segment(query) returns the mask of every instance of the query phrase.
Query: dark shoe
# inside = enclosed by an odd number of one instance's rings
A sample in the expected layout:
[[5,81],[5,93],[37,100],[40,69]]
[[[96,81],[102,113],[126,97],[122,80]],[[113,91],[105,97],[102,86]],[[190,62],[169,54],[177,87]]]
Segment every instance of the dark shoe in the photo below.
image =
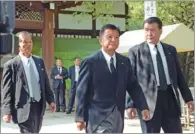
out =
[[60,108],[58,108],[57,107],[56,112],[60,112]]
[[65,112],[65,109],[62,109],[62,112]]
[[72,112],[68,111],[67,110],[66,114],[70,114]]

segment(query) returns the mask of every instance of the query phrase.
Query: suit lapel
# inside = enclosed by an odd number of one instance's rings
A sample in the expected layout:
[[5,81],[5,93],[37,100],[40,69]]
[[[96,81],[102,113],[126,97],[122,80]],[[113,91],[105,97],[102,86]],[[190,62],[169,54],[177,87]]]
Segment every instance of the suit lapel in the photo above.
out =
[[[37,69],[39,75],[40,81],[40,83],[41,85],[43,83],[43,75],[42,71],[44,71],[42,67],[40,62],[36,57],[32,56],[33,59]],[[41,86],[40,84],[40,86],[40,90],[41,88],[42,89]],[[41,91],[42,91],[42,90],[41,90]]]
[[170,59],[172,59],[170,50],[169,46],[161,42],[165,57],[166,57],[167,65],[168,69],[167,67],[169,74],[170,78],[172,75],[172,71],[173,73],[172,68],[173,61]]
[[144,66],[146,67],[143,67],[147,69],[147,73],[148,72],[151,74],[155,75],[153,63],[152,58],[148,44],[145,42],[144,43],[142,46],[142,50],[141,48],[142,52],[142,55],[141,53],[142,57],[142,63],[144,63],[143,66]]
[[124,64],[122,58],[121,60],[121,56],[117,53],[116,54],[116,62],[117,76],[117,84],[116,91],[117,89],[116,94],[117,95],[120,90],[120,85],[121,81],[124,81],[125,72],[127,72],[125,70],[126,68]]
[[106,73],[107,71],[111,76],[111,73],[108,67],[108,65],[104,56],[102,52],[100,50],[98,53],[100,59],[104,59],[99,61],[102,61],[102,64],[99,64],[104,66],[102,67],[106,69]]
[[24,88],[27,92],[29,92],[28,87],[27,77],[26,76],[23,64],[20,56],[18,55],[16,58],[17,69],[17,73],[22,80],[24,82],[22,83]]

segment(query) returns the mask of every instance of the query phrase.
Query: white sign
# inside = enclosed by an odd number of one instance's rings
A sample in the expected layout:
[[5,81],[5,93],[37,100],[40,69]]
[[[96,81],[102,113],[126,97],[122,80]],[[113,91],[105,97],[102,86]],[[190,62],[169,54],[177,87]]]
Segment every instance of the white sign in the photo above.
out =
[[144,9],[145,19],[147,19],[147,18],[156,16],[156,0],[144,0]]

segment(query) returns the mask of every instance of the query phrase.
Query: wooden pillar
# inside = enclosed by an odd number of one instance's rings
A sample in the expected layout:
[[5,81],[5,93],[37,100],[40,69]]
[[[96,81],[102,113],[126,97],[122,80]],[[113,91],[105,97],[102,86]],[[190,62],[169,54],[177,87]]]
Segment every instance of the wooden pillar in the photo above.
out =
[[45,8],[44,11],[43,18],[44,20],[42,34],[42,54],[46,68],[46,70],[48,74],[49,75],[53,66],[54,52],[54,30],[53,26],[54,28],[53,19],[53,12],[50,10]]
[[93,3],[94,8],[92,12],[92,31],[91,37],[94,38],[96,38],[97,35],[95,34],[97,33],[96,30],[96,19],[94,15],[93,14],[94,13],[96,12],[95,5],[97,3],[93,2],[92,5]]
[[128,31],[129,29],[129,22],[128,20],[129,16],[128,18],[129,12],[129,7],[127,3],[125,1],[125,31]]

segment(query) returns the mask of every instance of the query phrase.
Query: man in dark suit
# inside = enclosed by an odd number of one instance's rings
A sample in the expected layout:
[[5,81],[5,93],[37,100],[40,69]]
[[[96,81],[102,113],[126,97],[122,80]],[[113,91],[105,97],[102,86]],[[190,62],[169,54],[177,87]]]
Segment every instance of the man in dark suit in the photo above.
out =
[[[151,17],[146,19],[144,23],[144,27],[145,39],[147,41],[140,44],[141,45],[137,45],[130,49],[128,56],[131,61],[133,71],[138,81],[141,86],[147,101],[150,111],[151,120],[145,122],[141,119],[142,123],[144,123],[146,129],[141,129],[145,132],[150,133],[160,133],[161,126],[165,133],[182,133],[182,128],[180,118],[181,114],[179,98],[179,90],[190,111],[193,111],[194,107],[192,95],[185,80],[180,67],[177,55],[177,52],[175,47],[164,43],[159,41],[162,30],[162,23],[160,19],[156,17]],[[129,112],[131,115],[133,109],[129,108]],[[132,103],[128,103],[132,107],[134,107]],[[128,102],[133,102],[132,100]],[[138,113],[140,112],[138,108]]]
[[2,109],[3,120],[8,123],[13,119],[13,122],[18,124],[21,133],[39,133],[42,125],[43,116],[45,111],[46,105],[46,101],[48,102],[52,111],[55,111],[54,97],[49,83],[48,78],[43,60],[39,57],[31,54],[33,45],[31,35],[27,32],[23,31],[18,34],[19,40],[19,55],[5,63],[4,65],[2,79]]
[[79,74],[80,66],[79,68],[80,64],[80,60],[77,56],[74,60],[74,64],[76,65],[74,65],[69,68],[69,78],[71,79],[71,83],[70,96],[69,101],[67,114],[70,114],[72,112],[72,108],[75,100],[76,89],[77,81],[78,83]]
[[119,54],[115,52],[119,44],[119,35],[120,31],[117,27],[111,24],[106,24],[100,31],[100,37],[99,41],[102,47],[100,51],[84,59],[81,63],[80,70],[79,74],[80,74],[78,83],[76,91],[76,112],[75,112],[77,127],[81,131],[84,127],[87,133],[122,133],[124,126],[124,119],[125,101],[126,89],[132,97],[135,104],[142,112],[144,120],[149,120],[149,113],[147,104],[145,98],[141,89],[132,73],[130,62],[128,58]]
[[68,72],[66,68],[62,66],[62,62],[61,59],[56,59],[56,66],[52,68],[51,75],[52,80],[53,78],[53,87],[55,95],[56,107],[56,112],[60,112],[60,108],[61,109],[63,113],[64,112],[66,111],[66,102],[65,95],[66,85],[66,81],[65,81],[68,77]]

